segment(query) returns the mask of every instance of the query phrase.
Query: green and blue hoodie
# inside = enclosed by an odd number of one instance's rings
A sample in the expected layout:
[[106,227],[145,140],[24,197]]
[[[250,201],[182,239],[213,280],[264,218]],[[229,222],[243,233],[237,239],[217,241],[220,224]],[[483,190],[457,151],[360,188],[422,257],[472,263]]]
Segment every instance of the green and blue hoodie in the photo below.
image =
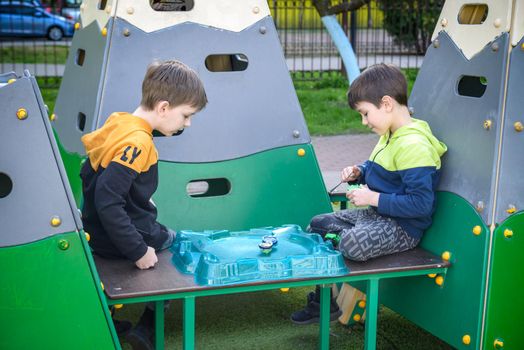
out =
[[447,150],[446,145],[438,140],[431,132],[429,125],[424,121],[412,118],[412,123],[401,127],[392,134],[388,132],[380,138],[369,159],[364,164],[360,165],[361,175],[357,182],[367,185],[369,189],[380,193],[377,211],[380,215],[393,218],[409,235],[418,239],[431,224],[436,205],[435,194],[440,177],[441,157]]

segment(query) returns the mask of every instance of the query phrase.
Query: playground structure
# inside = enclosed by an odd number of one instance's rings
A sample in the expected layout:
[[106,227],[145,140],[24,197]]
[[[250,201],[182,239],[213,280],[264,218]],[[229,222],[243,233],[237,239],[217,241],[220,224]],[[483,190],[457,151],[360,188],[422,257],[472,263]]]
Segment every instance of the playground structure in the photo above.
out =
[[[296,223],[304,227],[313,215],[331,210],[310,140],[265,1],[195,1],[190,11],[155,11],[147,2],[121,1],[99,3],[87,0],[82,6],[81,22],[72,45],[52,122],[58,143],[56,147],[37,85],[29,75],[0,88],[0,100],[6,108],[0,126],[10,136],[1,140],[4,146],[0,158],[0,223],[0,259],[7,272],[0,285],[3,296],[0,311],[9,310],[11,323],[2,326],[8,336],[0,339],[0,346],[24,347],[32,338],[21,336],[28,319],[39,325],[49,318],[61,320],[70,337],[58,337],[55,323],[32,335],[47,344],[85,340],[86,348],[118,348],[106,304],[76,210],[82,199],[78,171],[85,156],[79,137],[101,126],[112,111],[133,109],[140,101],[140,83],[148,63],[155,59],[179,59],[195,69],[204,82],[210,103],[195,119],[193,126],[177,138],[154,138],[159,151],[160,185],[154,200],[160,211],[159,221],[173,227],[195,230],[214,229],[240,230],[255,227]],[[513,273],[522,259],[524,198],[517,196],[524,190],[517,150],[522,147],[522,123],[518,116],[518,102],[523,91],[518,82],[524,71],[518,57],[524,54],[521,1],[489,1],[472,5],[464,1],[448,1],[445,5],[409,102],[417,118],[428,120],[436,136],[448,145],[433,226],[427,231],[421,246],[453,263],[445,276],[398,278],[380,282],[380,301],[458,349],[524,349],[524,338],[516,328],[524,304],[518,293],[524,282],[522,275]],[[78,304],[61,307],[56,303],[72,292],[79,296]],[[12,147],[22,144],[32,148],[16,150],[25,157],[10,157]],[[33,292],[36,285],[48,291],[46,300]],[[23,177],[38,168],[40,177]],[[31,202],[30,211],[14,204]],[[75,310],[84,316],[71,324]],[[188,42],[206,42],[184,50]],[[194,184],[203,185],[207,190],[194,191]],[[90,333],[82,332],[83,325],[90,324]],[[93,324],[100,329],[93,334]],[[70,192],[67,177],[77,204]]]

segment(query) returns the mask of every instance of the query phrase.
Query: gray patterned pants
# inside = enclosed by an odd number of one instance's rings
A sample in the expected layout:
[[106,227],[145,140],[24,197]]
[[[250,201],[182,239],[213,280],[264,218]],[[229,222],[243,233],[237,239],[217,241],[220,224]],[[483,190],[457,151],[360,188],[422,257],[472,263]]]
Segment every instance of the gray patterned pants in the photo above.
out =
[[393,219],[379,215],[373,207],[368,209],[352,209],[340,211],[333,213],[317,215],[311,221],[307,231],[318,233],[323,236],[328,233],[334,233],[339,234],[340,240],[338,248],[345,257],[351,260],[364,261],[376,257],[404,251],[415,248],[421,239],[416,239],[408,235]]

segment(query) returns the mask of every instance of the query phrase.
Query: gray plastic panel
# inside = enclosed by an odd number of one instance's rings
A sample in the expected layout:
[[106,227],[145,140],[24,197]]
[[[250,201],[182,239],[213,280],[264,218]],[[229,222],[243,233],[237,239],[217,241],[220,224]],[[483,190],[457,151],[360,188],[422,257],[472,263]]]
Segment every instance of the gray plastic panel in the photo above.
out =
[[[97,110],[100,82],[103,72],[106,47],[109,43],[109,29],[107,37],[103,37],[96,22],[92,22],[89,26],[76,32],[73,39],[56,103],[54,112],[57,118],[53,123],[61,143],[67,151],[82,154],[86,153],[80,140],[81,136],[94,130]],[[85,127],[83,132],[78,129],[77,119],[79,112],[84,113],[86,117]],[[82,66],[76,65],[76,57],[78,49],[85,49],[85,58]],[[112,21],[111,19],[107,26],[110,28]]]
[[524,210],[524,158],[523,154],[524,148],[524,132],[517,132],[514,127],[515,122],[520,122],[524,125],[524,114],[522,111],[522,101],[524,101],[524,86],[522,82],[524,78],[524,51],[520,48],[524,42],[523,38],[511,52],[509,74],[508,87],[506,101],[505,119],[503,133],[502,154],[501,159],[499,184],[495,222],[500,223],[510,215],[506,211],[510,205],[514,205],[518,211]]
[[[493,204],[493,189],[495,177],[495,159],[498,145],[500,120],[502,104],[501,95],[503,89],[508,47],[508,33],[503,34],[495,40],[499,50],[493,51],[490,44],[468,62],[460,50],[445,32],[441,32],[437,39],[440,46],[436,49],[433,45],[429,48],[414,86],[409,102],[414,109],[414,116],[428,121],[435,135],[447,145],[449,150],[443,159],[443,171],[439,189],[455,193],[463,197],[475,206],[480,201],[484,202],[485,208],[480,214],[487,223]],[[458,95],[458,82],[463,75],[467,75],[487,78],[487,87],[483,96],[479,98]],[[485,130],[483,126],[486,119],[492,120],[491,130]]]
[[[75,231],[79,226],[79,219],[71,204],[72,196],[64,186],[65,173],[62,166],[57,164],[58,151],[54,142],[50,138],[51,131],[40,95],[33,87],[37,85],[32,78],[25,77],[0,89],[0,103],[2,110],[0,117],[0,173],[7,174],[13,183],[12,191],[6,196],[0,199],[0,247],[17,245],[35,241],[56,234]],[[25,120],[19,120],[16,115],[18,108],[26,108],[28,116]],[[52,227],[49,222],[53,216],[59,216],[63,223],[57,227]]]
[[[178,137],[155,139],[161,160],[180,162],[210,162],[237,158],[266,150],[289,145],[309,143],[310,138],[286,64],[272,18],[268,16],[240,33],[232,32],[191,23],[180,24],[167,29],[147,34],[120,19],[116,20],[109,54],[99,117],[97,125],[101,126],[110,113],[117,111],[133,111],[141,101],[141,83],[148,65],[153,60],[177,59],[191,66],[203,80],[209,100],[208,106],[193,119],[193,125]],[[205,66],[205,58],[212,54],[245,54],[250,62],[246,71],[230,72],[209,72]],[[131,31],[128,37],[123,36],[124,29]],[[299,137],[292,136],[295,130],[299,132]]]

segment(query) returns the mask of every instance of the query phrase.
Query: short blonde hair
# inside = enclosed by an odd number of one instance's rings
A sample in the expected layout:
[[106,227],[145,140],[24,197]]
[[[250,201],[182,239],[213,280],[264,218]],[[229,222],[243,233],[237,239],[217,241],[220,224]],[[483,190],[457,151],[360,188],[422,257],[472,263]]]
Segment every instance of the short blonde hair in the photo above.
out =
[[203,84],[196,72],[181,62],[174,60],[160,62],[154,62],[149,65],[142,84],[142,95],[141,106],[148,110],[153,110],[158,102],[163,101],[168,101],[171,107],[175,107],[184,104],[188,104],[199,111],[204,108],[208,101]]

